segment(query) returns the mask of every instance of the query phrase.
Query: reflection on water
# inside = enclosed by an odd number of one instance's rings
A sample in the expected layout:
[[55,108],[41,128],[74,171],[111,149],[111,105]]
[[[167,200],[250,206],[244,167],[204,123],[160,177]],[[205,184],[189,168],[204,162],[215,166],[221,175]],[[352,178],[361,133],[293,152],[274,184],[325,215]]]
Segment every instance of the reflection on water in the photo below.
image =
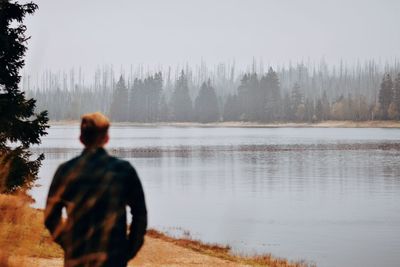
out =
[[[136,167],[143,182],[149,209],[150,226],[166,230],[178,227],[189,230],[194,237],[210,242],[229,243],[236,251],[245,253],[268,252],[295,260],[304,259],[315,262],[320,266],[398,266],[400,261],[400,167],[398,163],[400,152],[400,130],[382,129],[298,129],[228,128],[173,128],[169,127],[153,128],[115,127],[111,132],[112,141],[108,147],[110,153],[128,159]],[[32,189],[38,207],[43,207],[49,184],[56,167],[62,162],[80,153],[81,147],[77,141],[79,132],[76,126],[59,126],[50,128],[50,133],[41,146],[34,148],[34,152],[45,152],[46,158],[40,173],[39,187]]]

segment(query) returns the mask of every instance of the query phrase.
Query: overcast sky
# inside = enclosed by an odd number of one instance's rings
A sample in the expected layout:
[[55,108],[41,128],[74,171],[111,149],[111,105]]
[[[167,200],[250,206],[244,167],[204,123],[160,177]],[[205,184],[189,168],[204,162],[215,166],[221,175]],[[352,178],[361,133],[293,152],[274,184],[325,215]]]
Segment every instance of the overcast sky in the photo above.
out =
[[97,65],[108,64],[120,65],[141,64],[152,66],[163,65],[175,65],[181,63],[198,64],[202,60],[211,65],[221,62],[231,62],[234,58],[239,67],[251,64],[252,58],[262,58],[265,64],[281,64],[303,60],[319,61],[322,57],[329,63],[335,63],[342,59],[349,62],[368,59],[392,60],[400,55],[400,0],[195,0],[34,0],[39,6],[39,10],[26,21],[31,38],[26,60],[28,72],[49,68],[56,69],[67,69],[73,66],[80,66],[91,69]]

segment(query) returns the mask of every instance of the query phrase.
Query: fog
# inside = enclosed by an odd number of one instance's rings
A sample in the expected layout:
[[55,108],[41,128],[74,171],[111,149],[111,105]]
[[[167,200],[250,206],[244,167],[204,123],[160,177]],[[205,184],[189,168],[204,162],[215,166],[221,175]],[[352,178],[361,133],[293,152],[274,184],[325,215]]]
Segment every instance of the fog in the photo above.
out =
[[323,58],[327,63],[335,64],[342,60],[350,63],[371,59],[386,61],[400,56],[400,31],[396,28],[400,23],[400,2],[395,0],[375,1],[361,1],[331,0],[327,1],[307,0],[303,1],[221,0],[217,1],[209,0],[196,1],[190,0],[153,0],[139,1],[123,0],[113,1],[105,0],[69,1],[37,0],[40,9],[26,20],[28,32],[33,38],[29,41],[25,72],[39,72],[45,69],[62,70],[80,66],[91,74],[98,65],[110,64],[119,65],[142,64],[151,68],[156,68],[161,65],[196,64],[203,61],[210,65],[235,61],[238,66],[244,68],[251,63],[253,57],[271,65],[307,60],[319,62]]
[[[43,208],[54,173],[56,185],[65,168],[58,168],[59,164],[81,153],[79,120],[83,114],[99,111],[111,119],[110,141],[105,147],[110,154],[128,161],[136,167],[145,192],[150,227],[171,236],[197,240],[209,244],[227,245],[230,254],[251,256],[237,263],[259,263],[269,255],[306,264],[322,266],[400,266],[400,126],[400,0],[107,0],[33,0],[40,9],[23,21],[30,39],[18,91],[16,86],[19,54],[9,53],[20,50],[4,47],[6,64],[0,76],[1,101],[0,145],[7,154],[0,154],[0,163],[6,166],[0,179],[17,188],[11,177],[20,178],[27,165],[30,169],[28,183],[36,208]],[[90,151],[99,144],[87,144],[90,168],[67,164],[67,181],[64,191],[58,191],[62,203],[67,202],[67,226],[54,235],[67,251],[75,251],[75,222],[97,218],[98,207],[108,207],[106,197],[118,196],[119,189],[104,193],[98,204],[93,196],[89,201],[89,213],[71,212],[81,192],[88,198],[93,180],[86,170],[96,169],[100,161]],[[155,265],[196,263],[201,254],[183,258],[180,251],[171,253],[171,242],[153,246],[149,235],[145,246],[150,259],[140,256],[142,262],[155,263],[153,254],[167,255],[156,259],[163,262]],[[40,252],[36,253],[61,263],[60,253],[49,246],[49,236],[39,231],[40,243],[14,235]],[[107,230],[85,236],[109,241]],[[47,111],[51,128],[45,129],[46,115],[32,116],[33,105],[36,112]],[[45,155],[44,161],[28,162],[29,157]],[[8,142],[22,140],[22,146],[7,148]],[[109,228],[111,220],[99,227],[87,225],[88,229]],[[223,246],[214,253],[226,260],[225,254]],[[119,170],[115,159],[108,171]],[[91,251],[91,242],[85,242],[85,252]],[[30,143],[36,143],[46,130],[40,144],[29,147]],[[99,258],[109,259],[101,248]],[[138,203],[134,201],[134,225]],[[40,218],[16,214],[16,218]],[[73,191],[82,183],[84,191]],[[124,219],[114,212],[110,218]],[[88,260],[98,263],[91,253]],[[138,224],[145,225],[143,215]],[[125,161],[120,169],[125,170]]]

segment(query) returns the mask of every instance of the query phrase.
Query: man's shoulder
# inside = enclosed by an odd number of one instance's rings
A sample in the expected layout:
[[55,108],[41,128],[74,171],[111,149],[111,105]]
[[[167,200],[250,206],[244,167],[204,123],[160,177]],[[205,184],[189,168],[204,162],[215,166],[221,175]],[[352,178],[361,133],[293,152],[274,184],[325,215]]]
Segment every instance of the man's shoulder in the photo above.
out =
[[[95,158],[96,162],[94,163],[96,166],[108,169],[108,171],[119,172],[132,172],[132,171],[136,172],[135,168],[132,165],[129,161],[120,158],[106,153],[108,154],[104,154],[100,157]],[[79,155],[63,163],[58,167],[58,171],[62,173],[68,172],[68,170],[73,169],[80,164],[86,165],[86,157]]]
[[126,160],[113,156],[110,156],[110,160],[113,164],[115,166],[119,169],[128,170],[134,170],[134,168],[130,162]]
[[73,158],[60,164],[58,168],[59,171],[63,171],[67,169],[76,164],[79,160],[80,156],[77,156]]

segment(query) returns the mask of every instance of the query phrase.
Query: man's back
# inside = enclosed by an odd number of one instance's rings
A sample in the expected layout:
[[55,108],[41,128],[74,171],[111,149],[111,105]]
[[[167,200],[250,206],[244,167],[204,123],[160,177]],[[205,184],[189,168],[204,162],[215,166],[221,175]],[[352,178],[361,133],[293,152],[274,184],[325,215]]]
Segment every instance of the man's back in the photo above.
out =
[[[133,257],[143,244],[143,238],[147,224],[147,215],[142,187],[135,170],[128,162],[109,156],[103,148],[85,149],[81,155],[61,165],[57,170],[50,188],[46,212],[46,225],[57,241],[63,248],[65,252],[65,266],[125,266],[127,260]],[[128,204],[134,215],[129,235],[127,238],[127,229],[126,208]],[[67,217],[65,223],[60,219],[62,207],[66,207]]]

